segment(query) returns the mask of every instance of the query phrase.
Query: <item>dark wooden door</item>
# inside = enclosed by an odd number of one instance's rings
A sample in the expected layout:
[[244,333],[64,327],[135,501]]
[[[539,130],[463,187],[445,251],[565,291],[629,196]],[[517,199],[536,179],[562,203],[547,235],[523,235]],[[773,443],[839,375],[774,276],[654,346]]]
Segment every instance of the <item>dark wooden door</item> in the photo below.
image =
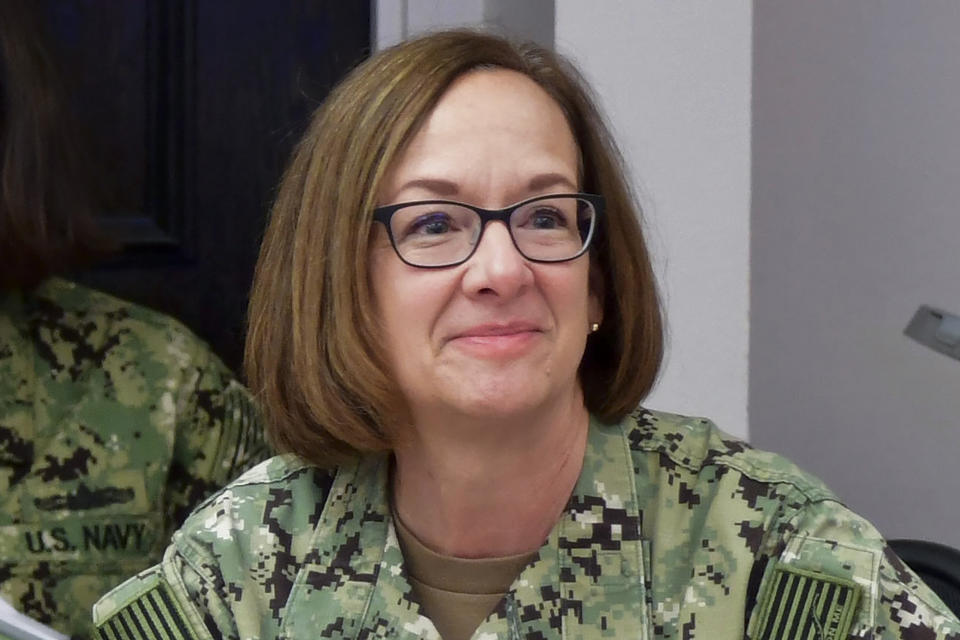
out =
[[173,315],[206,339],[232,368],[240,368],[245,309],[253,268],[266,217],[281,172],[311,113],[336,81],[370,52],[370,2],[358,0],[43,0],[43,16],[53,49],[66,76],[68,100],[100,157],[111,198],[99,221],[122,243],[124,249],[108,262],[77,276],[85,283]]

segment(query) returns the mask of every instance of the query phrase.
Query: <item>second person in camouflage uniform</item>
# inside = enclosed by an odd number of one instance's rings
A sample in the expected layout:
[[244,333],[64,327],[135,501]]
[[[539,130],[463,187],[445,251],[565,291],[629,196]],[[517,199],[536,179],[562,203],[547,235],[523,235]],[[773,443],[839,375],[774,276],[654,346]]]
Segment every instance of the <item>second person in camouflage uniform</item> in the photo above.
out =
[[89,610],[98,596],[159,559],[171,533],[199,501],[267,454],[260,422],[248,393],[203,342],[174,319],[61,279],[53,278],[27,291],[0,291],[0,595],[18,610],[61,631],[84,636],[90,632]]
[[23,0],[0,1],[0,597],[24,614],[78,639],[91,635],[90,607],[101,594],[158,560],[171,535],[198,501],[268,454],[250,395],[204,343],[174,319],[54,276],[89,263],[106,245],[90,225],[92,202],[82,170],[85,161],[57,95],[58,81],[34,15],[34,3]]

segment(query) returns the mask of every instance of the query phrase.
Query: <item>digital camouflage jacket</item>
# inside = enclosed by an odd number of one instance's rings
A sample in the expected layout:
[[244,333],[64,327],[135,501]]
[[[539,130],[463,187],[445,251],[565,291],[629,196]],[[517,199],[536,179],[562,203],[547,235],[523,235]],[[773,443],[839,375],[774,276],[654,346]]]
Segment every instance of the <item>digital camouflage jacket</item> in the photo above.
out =
[[91,634],[90,610],[95,599],[133,574],[159,561],[173,531],[198,502],[267,454],[251,398],[205,344],[172,318],[62,280],[52,279],[30,293],[0,292],[0,595],[18,610],[65,633],[82,636]]
[[[874,527],[844,507],[824,485],[783,459],[726,436],[707,421],[640,410],[617,425],[591,424],[582,472],[566,510],[535,558],[517,577],[505,597],[474,633],[474,640],[513,639],[673,638],[721,640],[749,638],[896,638],[933,639],[960,638],[960,624],[933,593],[891,553]],[[331,474],[281,456],[255,468],[200,506],[176,535],[159,566],[143,572],[106,596],[93,609],[101,638],[438,638],[432,622],[421,614],[410,587],[388,506],[388,458],[371,456]]]

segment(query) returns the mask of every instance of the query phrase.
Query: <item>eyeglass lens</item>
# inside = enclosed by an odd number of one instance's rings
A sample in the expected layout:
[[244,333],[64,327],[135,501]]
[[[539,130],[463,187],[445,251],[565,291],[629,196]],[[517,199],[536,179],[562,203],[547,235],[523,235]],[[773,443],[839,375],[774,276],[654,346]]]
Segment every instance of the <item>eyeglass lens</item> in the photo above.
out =
[[[396,249],[402,258],[409,263],[422,266],[436,266],[457,263],[471,254],[481,234],[482,220],[477,212],[465,206],[449,203],[420,203],[401,208],[394,213],[391,220],[391,231]],[[561,261],[571,259],[579,254],[590,237],[596,218],[594,207],[589,201],[574,197],[558,197],[537,200],[524,204],[511,212],[509,228],[514,242],[520,253],[529,259],[540,261]]]

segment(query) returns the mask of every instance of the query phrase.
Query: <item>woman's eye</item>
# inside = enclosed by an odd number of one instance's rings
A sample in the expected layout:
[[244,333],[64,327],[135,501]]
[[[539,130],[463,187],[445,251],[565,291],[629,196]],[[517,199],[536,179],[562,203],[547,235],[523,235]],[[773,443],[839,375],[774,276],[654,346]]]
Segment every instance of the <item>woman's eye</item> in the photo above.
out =
[[421,216],[412,222],[406,233],[411,234],[436,235],[446,233],[452,230],[452,220],[448,215],[440,212],[437,212]]
[[530,223],[533,228],[540,229],[553,229],[566,226],[566,221],[563,215],[558,211],[551,209],[542,208],[534,212],[530,219]]

